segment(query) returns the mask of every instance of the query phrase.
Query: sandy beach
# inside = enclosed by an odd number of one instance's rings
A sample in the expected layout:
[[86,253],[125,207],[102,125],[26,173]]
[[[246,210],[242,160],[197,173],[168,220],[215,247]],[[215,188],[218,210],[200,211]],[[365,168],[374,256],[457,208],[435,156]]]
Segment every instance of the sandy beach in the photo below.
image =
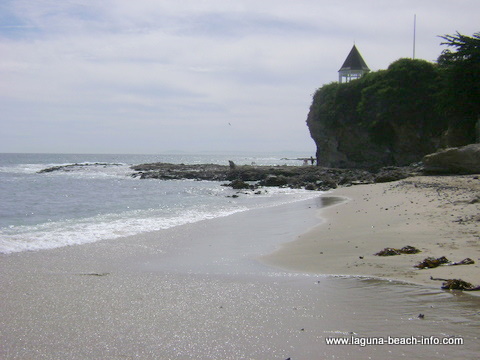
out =
[[[429,281],[430,276],[461,278],[475,283],[479,280],[478,213],[478,179],[467,177],[415,178],[393,183],[355,186],[336,190],[315,199],[255,210],[136,236],[50,250],[10,254],[0,256],[1,291],[0,338],[0,359],[232,359],[293,360],[325,358],[346,359],[448,358],[475,359],[480,349],[480,298],[466,293],[440,291],[440,282]],[[424,337],[461,338],[464,345],[394,345],[326,345],[326,338],[378,338],[386,335],[399,338]],[[454,262],[471,257],[475,264],[416,271],[412,266],[427,256],[446,256]],[[423,250],[420,254],[380,258],[372,255],[385,247],[400,247],[411,245]],[[325,274],[366,276],[329,276]]]
[[[344,202],[321,210],[320,215],[325,221],[274,253],[263,258],[264,262],[311,273],[357,275],[399,280],[436,287],[440,287],[442,283],[429,278],[462,279],[476,286],[480,285],[480,181],[478,176],[437,176],[415,177],[391,183],[353,186],[334,190],[330,195],[344,198]],[[452,262],[459,262],[467,258],[474,260],[475,265],[441,266],[431,269],[418,269],[413,267],[428,257],[438,258],[444,256]],[[373,255],[385,248],[401,248],[409,245],[417,248],[422,251],[417,254],[408,254],[393,256],[377,256]]]

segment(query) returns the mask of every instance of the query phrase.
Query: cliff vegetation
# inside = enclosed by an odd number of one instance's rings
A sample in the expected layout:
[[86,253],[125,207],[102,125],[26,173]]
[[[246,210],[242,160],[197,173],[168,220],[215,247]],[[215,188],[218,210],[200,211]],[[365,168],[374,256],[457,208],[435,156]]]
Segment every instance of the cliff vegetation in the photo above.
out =
[[478,136],[476,126],[480,116],[480,33],[476,33],[471,37],[458,34],[441,36],[448,48],[440,55],[436,63],[415,59],[400,59],[392,63],[387,69],[369,73],[361,78],[347,83],[331,83],[323,86],[315,92],[306,123],[317,146],[318,166],[376,168],[391,165],[401,166],[420,161],[423,156],[444,147],[465,145],[475,142]]

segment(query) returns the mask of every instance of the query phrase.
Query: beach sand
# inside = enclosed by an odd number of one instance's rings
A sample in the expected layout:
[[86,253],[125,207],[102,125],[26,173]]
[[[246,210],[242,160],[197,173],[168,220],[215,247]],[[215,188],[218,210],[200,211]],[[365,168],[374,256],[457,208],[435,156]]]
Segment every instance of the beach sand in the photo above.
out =
[[[339,359],[455,358],[475,359],[480,351],[480,298],[463,292],[450,293],[439,289],[440,284],[428,280],[429,275],[462,277],[473,282],[478,278],[478,264],[428,270],[413,270],[412,265],[427,256],[444,255],[454,261],[469,257],[478,260],[478,241],[477,222],[468,217],[478,215],[478,203],[470,204],[473,194],[469,189],[479,183],[472,177],[463,177],[459,180],[467,188],[453,191],[456,197],[443,198],[446,193],[429,187],[432,182],[457,181],[453,178],[417,178],[389,184],[369,185],[340,189],[315,199],[240,213],[229,216],[131,237],[57,249],[0,256],[0,359],[234,359],[291,360],[332,358]],[[326,345],[326,337],[347,338],[352,336],[364,338],[378,336],[409,337],[415,336],[460,337],[465,345],[394,346],[380,345]],[[416,246],[422,250],[420,254],[378,258],[371,254],[388,246],[401,247],[406,245]],[[371,279],[367,276],[405,280],[420,284]],[[341,274],[364,275],[368,278],[326,276],[322,274]],[[348,202],[334,204],[338,196],[350,198]],[[459,216],[466,220],[455,223]]]
[[[299,271],[324,274],[361,275],[365,276],[399,280],[431,286],[440,287],[442,283],[429,278],[461,279],[477,286],[480,284],[480,176],[429,176],[411,178],[391,183],[353,186],[334,190],[330,195],[345,198],[344,202],[321,210],[320,216],[325,219],[323,223],[299,237],[296,241],[285,244],[281,249],[261,259],[267,263]],[[431,269],[418,269],[413,267],[428,257],[438,258],[443,256],[454,263],[470,257],[476,263],[471,265],[443,266]],[[418,248],[421,252],[417,254],[390,256],[374,256],[384,248],[401,248],[408,245]]]

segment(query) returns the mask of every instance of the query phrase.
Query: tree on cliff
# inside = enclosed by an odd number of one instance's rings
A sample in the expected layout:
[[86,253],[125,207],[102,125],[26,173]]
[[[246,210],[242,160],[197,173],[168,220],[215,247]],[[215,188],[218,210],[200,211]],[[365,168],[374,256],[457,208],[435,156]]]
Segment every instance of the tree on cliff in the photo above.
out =
[[[450,140],[459,143],[454,145],[463,145],[466,143],[471,143],[475,141],[475,126],[480,117],[480,32],[474,33],[472,37],[466,36],[457,32],[455,35],[445,35],[440,37],[445,40],[441,45],[446,45],[450,48],[445,49],[439,57],[438,62],[443,74],[443,90],[441,94],[440,104],[443,110],[448,114],[450,119],[449,126]],[[449,49],[454,47],[455,51]]]
[[392,63],[387,70],[379,73],[375,78],[365,82],[358,108],[362,121],[371,131],[372,139],[396,147],[396,141],[403,141],[397,137],[402,132],[401,128],[415,129],[416,136],[420,138],[427,138],[439,135],[445,125],[444,118],[437,113],[435,96],[439,88],[439,73],[437,67],[433,64],[424,60],[403,58]]

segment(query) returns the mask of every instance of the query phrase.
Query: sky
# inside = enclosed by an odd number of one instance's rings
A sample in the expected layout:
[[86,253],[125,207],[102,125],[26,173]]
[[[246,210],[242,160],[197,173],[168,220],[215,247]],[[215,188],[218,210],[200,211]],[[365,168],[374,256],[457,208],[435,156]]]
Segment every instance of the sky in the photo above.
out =
[[308,156],[315,154],[315,145],[305,124],[314,91],[325,84],[338,80],[338,71],[354,43],[372,71],[386,68],[397,59],[412,56],[414,19],[416,14],[416,57],[434,62],[445,47],[438,36],[458,32],[470,36],[479,30],[480,0],[341,0],[34,0],[0,0],[0,152],[43,153],[123,153],[156,154],[167,152],[268,152],[299,151]]

